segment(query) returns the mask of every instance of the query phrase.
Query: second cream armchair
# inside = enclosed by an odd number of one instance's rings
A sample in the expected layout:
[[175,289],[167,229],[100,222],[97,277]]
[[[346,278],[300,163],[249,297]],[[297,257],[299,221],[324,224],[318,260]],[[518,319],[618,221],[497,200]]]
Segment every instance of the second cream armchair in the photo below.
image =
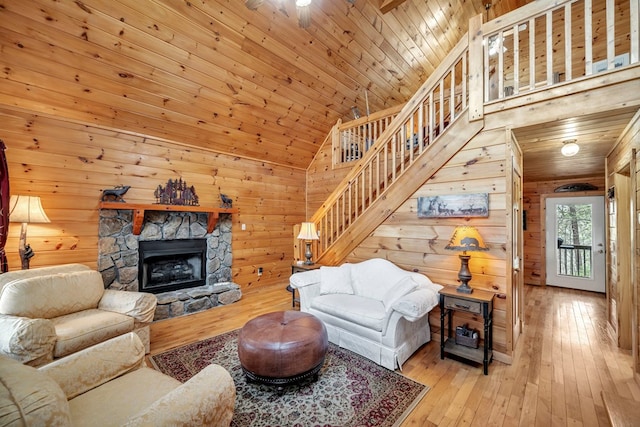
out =
[[10,420],[14,425],[53,426],[228,426],[233,416],[236,392],[233,380],[228,372],[219,365],[209,365],[189,380],[183,384],[177,380],[144,365],[144,347],[136,334],[128,333],[62,358],[37,369],[7,358],[0,355],[0,421],[3,425]]
[[101,274],[82,265],[75,264],[62,266],[11,272],[0,275],[0,354],[33,366],[39,366],[116,336],[135,331],[140,337],[148,353],[149,347],[149,325],[153,320],[157,299],[152,293],[105,290]]

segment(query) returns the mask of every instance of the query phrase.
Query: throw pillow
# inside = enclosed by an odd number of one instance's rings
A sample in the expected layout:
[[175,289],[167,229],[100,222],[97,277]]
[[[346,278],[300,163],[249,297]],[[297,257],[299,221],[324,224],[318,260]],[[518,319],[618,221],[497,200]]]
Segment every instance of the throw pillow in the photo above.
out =
[[320,274],[321,278],[320,283],[320,295],[331,294],[354,294],[354,291],[351,282],[350,264],[344,264],[338,267],[320,267]]
[[413,321],[425,315],[436,306],[438,305],[438,295],[437,293],[425,288],[421,288],[396,301],[393,305],[393,309],[401,313],[409,320]]
[[407,275],[401,279],[390,288],[385,294],[382,300],[387,310],[398,300],[404,296],[408,294],[417,288],[418,284],[411,276]]

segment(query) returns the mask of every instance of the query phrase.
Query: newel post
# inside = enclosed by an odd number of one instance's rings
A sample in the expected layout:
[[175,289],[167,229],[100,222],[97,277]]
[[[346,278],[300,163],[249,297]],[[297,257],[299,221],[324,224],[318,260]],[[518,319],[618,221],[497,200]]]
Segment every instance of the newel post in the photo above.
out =
[[470,19],[468,32],[469,42],[469,103],[469,121],[474,121],[483,119],[484,115],[483,107],[484,101],[484,63],[482,21],[482,15],[480,14]]
[[341,149],[342,145],[340,139],[341,135],[340,128],[341,123],[342,125],[342,120],[338,119],[335,125],[332,127],[331,132],[332,154],[333,158],[332,166],[334,166],[341,163]]

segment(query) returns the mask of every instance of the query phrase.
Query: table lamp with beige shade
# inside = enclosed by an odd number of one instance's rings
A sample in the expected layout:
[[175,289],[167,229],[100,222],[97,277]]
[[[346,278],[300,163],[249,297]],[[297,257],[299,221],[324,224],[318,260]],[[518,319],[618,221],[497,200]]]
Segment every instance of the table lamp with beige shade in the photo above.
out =
[[29,269],[29,261],[34,255],[32,248],[26,243],[27,227],[28,223],[49,223],[51,222],[42,208],[41,201],[39,196],[21,195],[12,195],[10,199],[9,208],[9,214],[10,222],[18,222],[22,223],[19,243],[19,252],[21,259],[22,269]]

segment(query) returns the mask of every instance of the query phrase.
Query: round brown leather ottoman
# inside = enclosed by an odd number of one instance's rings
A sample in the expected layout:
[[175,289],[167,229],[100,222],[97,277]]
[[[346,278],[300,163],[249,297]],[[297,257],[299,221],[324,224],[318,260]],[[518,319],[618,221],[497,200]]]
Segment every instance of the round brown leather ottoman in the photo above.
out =
[[317,375],[323,364],[328,345],[328,341],[326,329],[323,323],[313,315],[297,311],[280,311],[259,316],[246,323],[239,333],[238,344],[238,355],[244,373],[249,380],[280,386],[304,380],[310,376],[317,380]]

